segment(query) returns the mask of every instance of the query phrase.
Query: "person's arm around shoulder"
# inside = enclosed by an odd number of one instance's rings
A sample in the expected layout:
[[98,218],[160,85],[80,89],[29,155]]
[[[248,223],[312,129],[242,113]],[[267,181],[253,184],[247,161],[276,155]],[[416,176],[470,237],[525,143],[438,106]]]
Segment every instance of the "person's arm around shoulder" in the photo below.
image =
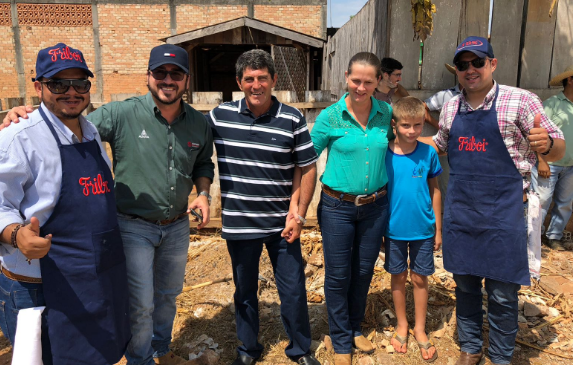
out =
[[12,108],[6,115],[0,125],[0,131],[5,128],[9,126],[10,124],[15,123],[15,124],[19,123],[19,118],[28,119],[28,113],[32,113],[34,109],[30,104],[26,106],[20,106]]
[[328,113],[327,109],[323,109],[316,119],[314,125],[310,134],[314,147],[315,152],[319,157],[322,152],[328,145],[330,138],[330,122]]

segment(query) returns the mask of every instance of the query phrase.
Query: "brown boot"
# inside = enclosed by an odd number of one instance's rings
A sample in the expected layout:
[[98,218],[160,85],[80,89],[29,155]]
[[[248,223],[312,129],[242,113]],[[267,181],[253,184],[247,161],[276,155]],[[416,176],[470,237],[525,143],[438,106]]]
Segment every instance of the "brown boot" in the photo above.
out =
[[456,365],[475,365],[482,364],[484,359],[483,357],[483,353],[481,350],[480,352],[476,354],[472,354],[465,352],[462,351],[458,360],[455,364]]
[[362,335],[354,337],[353,341],[353,345],[358,349],[364,353],[370,354],[370,353],[374,352],[375,349],[372,343],[366,338]]
[[352,360],[351,359],[351,354],[336,354],[335,352],[334,359],[334,365],[351,365]]
[[188,361],[176,355],[171,351],[168,352],[168,353],[158,358],[154,358],[154,360],[156,364],[165,365],[181,365],[186,363]]
[[187,361],[189,362],[184,363],[184,365],[214,365],[218,364],[219,356],[215,351],[208,349],[206,350],[205,350],[201,356],[193,360]]

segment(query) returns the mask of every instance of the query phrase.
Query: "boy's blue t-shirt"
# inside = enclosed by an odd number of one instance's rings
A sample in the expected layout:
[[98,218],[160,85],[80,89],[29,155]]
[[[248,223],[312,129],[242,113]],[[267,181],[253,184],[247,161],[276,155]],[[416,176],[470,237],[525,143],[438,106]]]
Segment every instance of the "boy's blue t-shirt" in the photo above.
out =
[[389,221],[385,236],[398,240],[418,240],[430,238],[435,235],[435,218],[427,179],[441,175],[442,169],[435,149],[426,144],[418,142],[414,151],[406,155],[395,154],[389,147],[386,156],[386,165],[388,177]]

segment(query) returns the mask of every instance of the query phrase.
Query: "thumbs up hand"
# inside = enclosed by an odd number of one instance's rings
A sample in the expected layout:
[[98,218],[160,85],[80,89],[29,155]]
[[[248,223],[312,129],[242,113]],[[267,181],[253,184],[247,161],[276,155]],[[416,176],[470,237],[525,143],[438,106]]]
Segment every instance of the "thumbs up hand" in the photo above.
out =
[[546,152],[549,148],[549,139],[548,134],[546,129],[540,126],[541,116],[540,114],[536,114],[534,121],[534,127],[530,130],[528,138],[530,145],[531,149],[536,152],[542,153]]
[[16,242],[23,255],[30,259],[38,259],[44,257],[48,252],[51,246],[52,235],[50,234],[43,238],[39,236],[40,234],[40,228],[39,221],[36,217],[32,217],[30,222],[28,225],[21,227],[16,236]]

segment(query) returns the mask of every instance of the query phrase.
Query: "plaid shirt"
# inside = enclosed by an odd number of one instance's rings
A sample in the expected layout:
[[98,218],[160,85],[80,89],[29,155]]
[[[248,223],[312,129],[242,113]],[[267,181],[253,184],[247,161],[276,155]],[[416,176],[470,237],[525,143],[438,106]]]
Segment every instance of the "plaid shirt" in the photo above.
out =
[[[535,152],[531,150],[527,138],[529,132],[533,127],[535,114],[541,114],[541,127],[546,129],[550,136],[555,139],[564,139],[562,132],[546,115],[540,100],[538,96],[526,90],[504,85],[499,85],[499,95],[496,105],[498,123],[501,135],[515,166],[524,178],[524,190],[529,187],[531,168],[535,165],[537,160]],[[474,109],[467,102],[463,93],[453,98],[444,105],[440,116],[438,133],[432,138],[440,150],[447,152],[449,133],[451,127],[459,105],[461,112],[476,110],[489,110],[495,98],[496,81],[484,99],[484,102]]]

